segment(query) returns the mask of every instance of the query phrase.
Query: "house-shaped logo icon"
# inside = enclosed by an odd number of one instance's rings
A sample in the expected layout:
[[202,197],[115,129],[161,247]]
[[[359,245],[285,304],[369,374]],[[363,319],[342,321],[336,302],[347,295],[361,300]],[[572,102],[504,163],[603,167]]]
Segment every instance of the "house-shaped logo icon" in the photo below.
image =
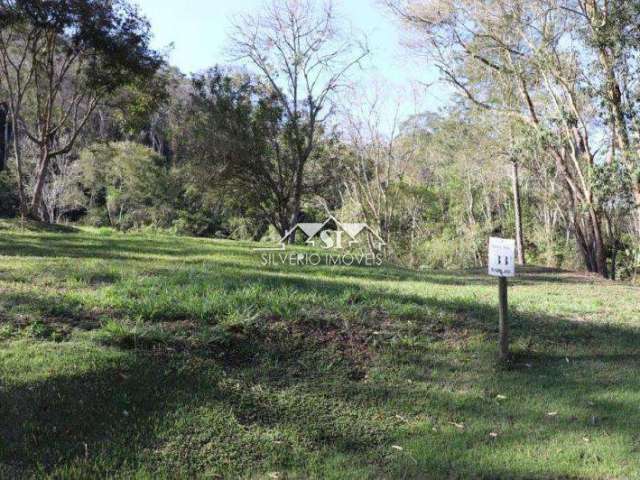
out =
[[334,216],[330,215],[323,223],[299,223],[285,233],[285,234],[279,241],[279,247],[271,248],[261,248],[256,250],[285,250],[285,246],[293,233],[299,230],[306,236],[305,244],[324,249],[339,249],[350,248],[360,245],[364,245],[363,241],[366,237],[367,244],[376,250],[381,250],[387,243],[370,227],[365,223],[344,223],[337,220]]

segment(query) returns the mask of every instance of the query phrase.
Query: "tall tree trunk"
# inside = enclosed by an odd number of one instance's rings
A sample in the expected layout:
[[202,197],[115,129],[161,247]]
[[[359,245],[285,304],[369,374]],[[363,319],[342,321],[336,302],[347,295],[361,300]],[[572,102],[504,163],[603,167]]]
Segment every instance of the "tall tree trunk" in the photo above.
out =
[[294,244],[296,240],[296,236],[297,230],[295,227],[298,222],[298,220],[300,213],[300,200],[295,200],[292,208],[292,212],[289,224],[290,224],[290,228],[295,229],[291,233],[288,238],[288,244]]
[[267,232],[269,228],[269,222],[263,219],[262,219],[252,238],[253,241],[260,241],[260,240]]
[[574,221],[574,233],[576,240],[577,247],[582,255],[587,271],[594,274],[597,270],[594,253],[593,252],[592,244],[590,233],[585,231],[584,227],[576,214]]
[[592,205],[589,205],[589,214],[593,231],[594,249],[595,251],[597,272],[605,278],[608,278],[608,270],[606,260],[606,253],[601,228],[600,219],[597,214]]
[[14,155],[16,166],[16,172],[18,184],[18,192],[21,216],[24,217],[28,215],[27,203],[24,191],[24,178],[22,168],[22,162],[20,142],[17,124],[17,116],[16,112],[10,111]]
[[48,166],[50,158],[48,148],[44,147],[41,152],[40,160],[37,172],[33,196],[29,213],[36,218],[39,218],[38,213],[42,200],[42,195]]
[[636,226],[636,234],[640,239],[640,178],[635,184],[634,192],[634,196],[636,208],[635,210]]
[[514,201],[515,226],[516,232],[517,260],[520,265],[525,265],[524,244],[524,240],[521,213],[521,203],[519,177],[518,164],[516,160],[512,160],[512,185]]
[[[303,183],[304,161],[301,159],[299,165],[296,171],[296,176],[294,190],[294,194],[290,222],[290,228],[295,228],[295,227],[299,220],[300,214]],[[295,243],[296,237],[296,230],[294,230],[288,238],[288,243],[292,244]]]
[[0,103],[0,172],[6,167],[7,163],[6,161],[8,156],[9,131],[8,108],[5,103]]

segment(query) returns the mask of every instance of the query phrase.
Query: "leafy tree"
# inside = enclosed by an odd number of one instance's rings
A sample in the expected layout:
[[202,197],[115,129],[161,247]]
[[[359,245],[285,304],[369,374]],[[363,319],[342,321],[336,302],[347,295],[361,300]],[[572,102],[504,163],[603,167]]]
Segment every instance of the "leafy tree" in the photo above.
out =
[[577,243],[588,269],[607,277],[607,241],[603,229],[603,216],[589,172],[601,159],[594,139],[600,135],[595,106],[588,87],[591,82],[588,73],[594,57],[584,40],[584,29],[588,27],[587,18],[575,4],[595,4],[600,2],[502,0],[488,3],[480,0],[445,1],[435,10],[430,1],[408,2],[401,0],[387,0],[388,5],[413,29],[420,32],[424,40],[421,44],[446,80],[470,103],[480,109],[500,114],[505,121],[517,120],[521,125],[529,127],[543,147],[543,158],[553,164],[568,198],[566,206]]
[[[33,193],[29,213],[37,217],[51,160],[61,155],[69,153],[100,101],[120,87],[140,78],[151,77],[161,64],[158,54],[149,48],[149,26],[132,5],[123,0],[108,1],[88,0],[41,1],[36,0],[4,0],[0,6],[0,66],[9,96],[10,111],[14,122],[16,136],[25,135],[37,148],[38,152]],[[19,145],[15,145],[16,162],[20,163]],[[26,102],[30,109],[24,109]]]

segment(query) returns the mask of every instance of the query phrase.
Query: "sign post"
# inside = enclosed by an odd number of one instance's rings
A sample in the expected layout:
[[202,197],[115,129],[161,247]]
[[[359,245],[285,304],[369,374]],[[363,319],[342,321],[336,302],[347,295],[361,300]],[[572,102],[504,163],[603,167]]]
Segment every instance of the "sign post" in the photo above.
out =
[[509,357],[509,332],[508,309],[508,300],[507,277],[499,277],[499,357],[501,361],[506,361]]
[[489,242],[488,271],[489,275],[499,277],[499,343],[500,361],[506,361],[509,357],[509,336],[507,278],[515,276],[515,268],[514,264],[515,250],[515,240],[491,237]]

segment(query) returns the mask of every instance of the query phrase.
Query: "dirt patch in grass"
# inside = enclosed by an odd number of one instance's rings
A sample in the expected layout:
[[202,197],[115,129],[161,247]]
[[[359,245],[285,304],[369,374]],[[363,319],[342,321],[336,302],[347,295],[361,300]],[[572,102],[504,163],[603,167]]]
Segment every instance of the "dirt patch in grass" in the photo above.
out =
[[104,321],[105,318],[115,318],[115,312],[107,310],[92,310],[90,311],[82,312],[76,315],[68,316],[48,316],[43,318],[43,321],[53,326],[57,326],[61,328],[70,330],[77,329],[87,331],[94,330],[100,327]]
[[95,309],[90,311],[84,311],[77,314],[62,315],[58,316],[54,315],[49,315],[35,316],[31,314],[21,315],[9,315],[0,313],[0,327],[4,327],[12,332],[12,336],[19,335],[24,335],[43,340],[63,341],[69,339],[74,331],[90,331],[99,329],[104,322],[104,318],[114,318],[115,312]]
[[348,371],[349,378],[359,380],[365,377],[368,365],[375,354],[371,343],[372,333],[359,326],[350,326],[334,321],[302,320],[294,322],[272,316],[265,318],[256,318],[249,322],[215,325],[204,335],[201,322],[190,320],[168,321],[148,326],[125,326],[107,329],[99,336],[102,343],[125,349],[136,349],[152,352],[156,355],[166,356],[178,353],[215,359],[222,362],[229,368],[240,368],[265,362],[277,358],[285,370],[312,352],[322,357],[324,362],[339,364]]
[[312,322],[305,322],[290,323],[282,321],[272,324],[265,339],[269,343],[281,343],[289,338],[302,349],[315,348],[325,349],[332,355],[349,366],[351,380],[360,380],[365,377],[368,365],[372,360],[374,353],[371,347],[371,333],[359,326],[337,325],[331,322],[324,323]]

